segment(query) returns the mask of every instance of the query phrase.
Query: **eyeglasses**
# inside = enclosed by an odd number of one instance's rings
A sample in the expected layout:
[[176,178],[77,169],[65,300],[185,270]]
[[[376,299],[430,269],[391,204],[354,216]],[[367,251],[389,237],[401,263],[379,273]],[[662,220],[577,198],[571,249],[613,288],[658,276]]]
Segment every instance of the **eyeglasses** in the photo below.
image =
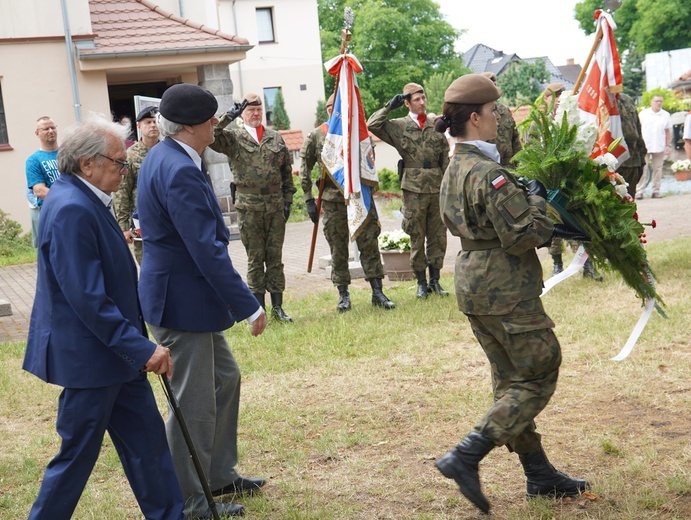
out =
[[126,160],[127,161],[122,161],[114,159],[106,155],[99,153],[96,154],[100,156],[107,159],[120,166],[119,170],[119,173],[122,173],[123,171],[128,169],[130,165],[130,162]]

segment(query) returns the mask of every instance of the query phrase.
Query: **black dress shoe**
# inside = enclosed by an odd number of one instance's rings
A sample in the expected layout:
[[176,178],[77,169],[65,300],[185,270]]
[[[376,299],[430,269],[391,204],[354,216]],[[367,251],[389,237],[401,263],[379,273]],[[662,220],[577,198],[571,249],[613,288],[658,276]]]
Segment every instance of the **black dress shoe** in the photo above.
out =
[[216,497],[229,494],[233,494],[237,495],[246,493],[250,494],[255,492],[265,485],[265,479],[257,478],[250,478],[238,477],[235,481],[219,489],[212,491],[212,496]]
[[[244,516],[245,511],[244,506],[239,504],[229,503],[220,503],[216,502],[215,504],[219,517],[234,516]],[[205,511],[206,512],[200,515],[192,515],[191,518],[198,519],[209,519],[214,518],[210,508]]]

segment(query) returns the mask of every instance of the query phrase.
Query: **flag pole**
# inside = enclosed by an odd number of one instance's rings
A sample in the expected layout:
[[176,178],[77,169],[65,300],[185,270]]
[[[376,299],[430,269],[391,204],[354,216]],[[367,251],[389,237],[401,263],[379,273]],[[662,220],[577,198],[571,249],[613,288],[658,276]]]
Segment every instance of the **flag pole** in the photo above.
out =
[[588,69],[593,56],[596,51],[599,44],[603,37],[602,24],[598,22],[598,28],[593,45],[588,56],[584,65],[581,70],[574,86],[572,94],[576,95],[578,92],[584,79],[584,77]]
[[[310,273],[312,269],[319,224],[319,217],[321,213],[322,199],[325,184],[326,170],[323,166],[320,169],[320,176],[318,190],[318,195],[316,204],[317,220],[314,224],[312,234],[308,261],[307,272]],[[341,43],[340,54],[343,55],[352,36],[350,29],[353,23],[353,11],[347,6],[344,11],[344,27],[341,32]],[[334,87],[334,98],[337,91],[339,82],[337,77]]]

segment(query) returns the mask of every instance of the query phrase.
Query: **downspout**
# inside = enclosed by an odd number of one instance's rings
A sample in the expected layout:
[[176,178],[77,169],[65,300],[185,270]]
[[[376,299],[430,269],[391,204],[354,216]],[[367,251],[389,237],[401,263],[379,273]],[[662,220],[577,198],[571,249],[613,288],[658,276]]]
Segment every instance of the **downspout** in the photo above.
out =
[[[237,61],[238,69],[238,77],[240,85],[239,84],[240,90],[240,99],[244,98],[244,86],[242,73],[241,60]],[[236,9],[235,8],[236,0],[233,0],[232,5],[232,10],[234,25],[234,33],[237,37],[238,33],[238,29]]]
[[66,0],[61,0],[61,4],[63,21],[70,73],[71,77],[72,93],[73,97],[76,121],[81,123],[81,105],[79,95],[77,79],[73,53],[73,44],[71,36],[69,20],[66,3]]
[[179,7],[180,17],[183,18],[184,18],[184,0],[179,0]]

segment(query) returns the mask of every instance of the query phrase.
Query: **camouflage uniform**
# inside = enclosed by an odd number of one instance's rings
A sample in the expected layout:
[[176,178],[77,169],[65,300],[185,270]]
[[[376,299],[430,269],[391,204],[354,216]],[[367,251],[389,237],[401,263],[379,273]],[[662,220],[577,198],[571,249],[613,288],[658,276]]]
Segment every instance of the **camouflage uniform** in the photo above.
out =
[[438,192],[442,177],[449,161],[449,146],[445,137],[434,130],[433,123],[428,119],[422,128],[409,116],[388,120],[387,117],[391,110],[388,105],[369,116],[367,126],[372,133],[396,149],[403,160],[405,165],[401,186],[403,193],[403,230],[411,236],[411,268],[417,272],[424,271],[428,266],[437,269],[442,269],[446,248],[446,231],[440,217]]
[[636,187],[642,175],[643,168],[645,164],[645,158],[647,151],[642,135],[640,122],[634,101],[631,97],[624,93],[620,93],[618,99],[618,106],[621,120],[624,139],[628,147],[630,156],[616,171],[625,179],[628,184],[627,191],[633,197],[635,197],[636,191]]
[[540,298],[542,287],[542,271],[535,248],[550,240],[554,226],[545,214],[546,202],[541,197],[529,196],[513,176],[471,144],[459,143],[442,182],[440,200],[443,219],[451,233],[461,238],[462,252],[457,256],[455,270],[455,287],[459,310],[468,317],[473,331],[490,361],[495,403],[474,428],[482,435],[522,455],[540,449],[540,435],[535,432],[534,417],[542,411],[555,391],[561,359],[560,345],[552,330],[554,324],[544,311]]
[[[335,286],[350,284],[351,278],[348,264],[349,254],[349,234],[347,218],[347,208],[342,191],[326,173],[325,183],[322,195],[323,223],[324,234],[329,244],[332,260],[331,280]],[[378,239],[380,228],[375,205],[373,200],[369,215],[356,240],[360,255],[360,259],[367,281],[385,277],[378,246]],[[311,171],[317,162],[322,169],[321,155],[324,140],[328,127],[324,123],[309,134],[301,150],[301,183],[305,201],[313,199]]]
[[501,157],[501,165],[506,167],[510,164],[514,155],[519,152],[522,148],[516,124],[511,112],[510,108],[497,102],[496,107],[496,111],[499,116],[497,132],[497,138],[488,140],[488,142],[496,145]]
[[[137,191],[137,183],[138,175],[142,162],[150,149],[141,141],[139,141],[127,149],[127,159],[130,164],[128,170],[128,174],[124,177],[118,190],[113,196],[113,202],[115,214],[119,225],[123,232],[132,230],[132,215],[136,209]],[[136,260],[141,266],[142,256],[142,240],[139,238],[135,238],[133,245]]]
[[285,233],[284,203],[291,203],[296,190],[292,177],[292,157],[279,133],[266,127],[260,144],[244,128],[234,125],[230,128],[225,127],[232,121],[228,114],[223,114],[214,130],[215,142],[210,146],[213,150],[227,155],[236,188],[235,207],[238,213],[238,223],[241,240],[247,252],[248,262],[247,283],[253,293],[283,293],[285,288],[285,278],[282,260],[282,251]]

